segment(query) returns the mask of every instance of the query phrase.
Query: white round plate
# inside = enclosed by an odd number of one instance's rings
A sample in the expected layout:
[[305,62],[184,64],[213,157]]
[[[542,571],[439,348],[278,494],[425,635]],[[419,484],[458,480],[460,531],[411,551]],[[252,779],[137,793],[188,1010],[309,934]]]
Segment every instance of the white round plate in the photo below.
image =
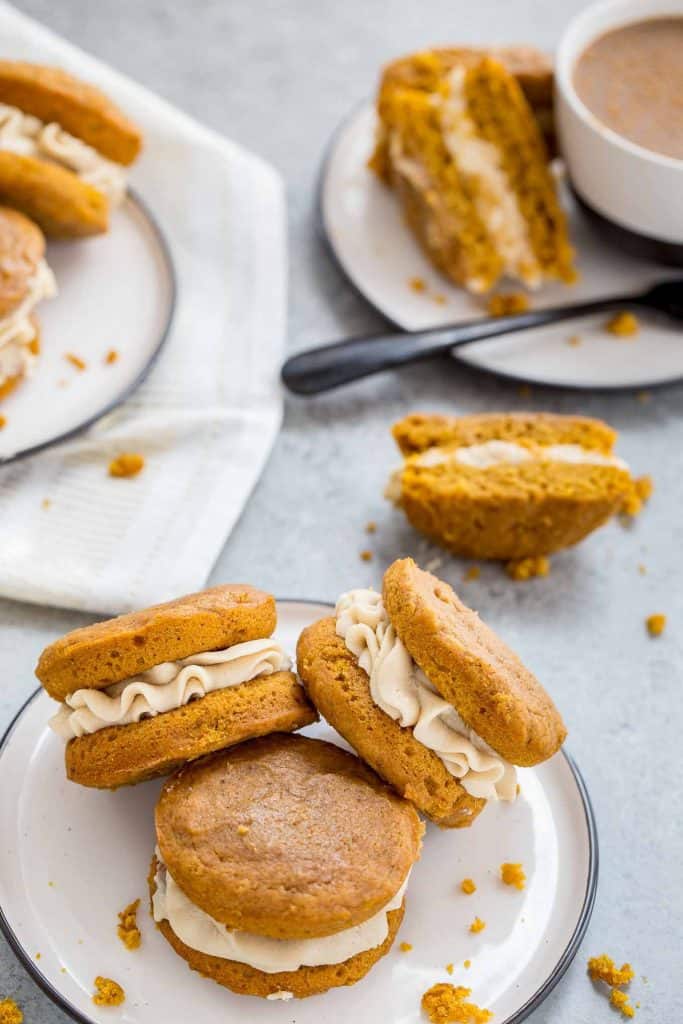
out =
[[[238,996],[188,970],[156,929],[147,913],[146,877],[154,845],[153,808],[162,782],[152,782],[111,793],[85,789],[64,780],[63,744],[45,725],[55,703],[41,691],[23,707],[0,746],[0,925],[25,968],[55,1002],[80,1023],[124,1021],[128,1024],[192,1024],[284,1022],[315,1024],[321,1019],[369,1024],[419,1024],[421,994],[438,980],[471,986],[474,1001],[494,1011],[496,1024],[521,1022],[545,997],[569,966],[590,918],[597,884],[597,837],[588,796],[575,765],[561,753],[539,768],[520,770],[521,795],[514,805],[489,804],[471,830],[448,831],[428,826],[421,859],[413,871],[400,938],[414,946],[408,954],[395,947],[356,987],[333,990],[318,998],[288,1004]],[[302,628],[331,611],[327,604],[279,602],[279,639],[291,651]],[[138,896],[142,902],[138,918],[144,936],[137,952],[128,952],[116,936],[117,912]],[[93,980],[98,974],[113,978],[125,987],[127,998],[121,1009],[99,1008],[92,1003]],[[501,861],[521,861],[529,879],[523,893],[502,884],[497,876]],[[321,724],[306,731],[344,745],[328,726]],[[472,876],[478,889],[471,897],[460,893],[459,881]],[[467,929],[476,914],[487,924],[476,936]],[[449,978],[444,966],[452,961],[455,970]]]
[[[343,271],[366,300],[397,326],[406,330],[417,330],[470,320],[485,315],[482,301],[451,284],[432,267],[403,221],[396,197],[366,166],[375,140],[376,114],[367,104],[355,112],[338,130],[323,166],[319,191],[319,218],[322,231]],[[544,384],[578,388],[617,388],[653,386],[683,378],[683,341],[680,325],[650,316],[644,321],[638,337],[620,340],[604,331],[605,315],[558,324],[476,343],[453,351],[454,357],[469,365],[508,377]],[[571,237],[578,253],[579,280],[574,286],[548,285],[531,295],[532,307],[539,309],[607,296],[634,293],[657,280],[676,277],[678,271],[633,258],[608,244],[578,207],[564,183],[560,182],[561,195],[569,216]],[[409,287],[411,278],[423,278],[427,290],[419,293]],[[581,337],[580,347],[567,343],[574,334]]]
[[[49,241],[46,257],[55,274],[59,291],[57,296],[40,304],[37,311],[41,326],[41,353],[32,375],[1,403],[0,411],[7,421],[0,434],[0,464],[30,454],[85,429],[128,397],[144,379],[159,352],[170,328],[175,301],[175,277],[170,254],[160,228],[139,198],[129,193],[124,204],[112,214],[110,230],[104,235],[71,241]],[[86,370],[80,371],[65,358],[71,352],[86,362]],[[105,362],[110,349],[119,353],[115,363]]]

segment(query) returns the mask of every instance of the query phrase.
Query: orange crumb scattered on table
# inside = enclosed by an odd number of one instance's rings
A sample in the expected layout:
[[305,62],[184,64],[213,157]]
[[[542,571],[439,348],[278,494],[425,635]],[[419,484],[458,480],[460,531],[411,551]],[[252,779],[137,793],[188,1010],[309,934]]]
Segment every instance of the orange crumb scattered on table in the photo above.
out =
[[77,355],[70,352],[65,354],[65,358],[79,371],[83,371],[87,368],[87,364],[82,358]]
[[635,1015],[635,1009],[630,1003],[628,994],[617,988],[611,988],[609,1000],[611,1005],[615,1007],[625,1018],[633,1018]]
[[460,884],[460,888],[463,893],[469,895],[473,894],[476,890],[476,885],[471,878],[465,878]]
[[13,999],[8,997],[0,1000],[0,1024],[22,1024],[24,1017],[22,1011]]
[[373,560],[373,555],[372,551],[366,549],[366,550],[361,551],[360,556],[361,560],[365,562],[369,562]]
[[105,360],[105,364],[112,364],[118,361],[119,357],[119,352],[115,349],[110,349],[107,353]]
[[502,882],[507,885],[515,887],[519,890],[523,890],[525,886],[526,876],[521,863],[513,863],[507,862],[500,865],[500,873]]
[[492,295],[488,301],[487,310],[490,316],[495,317],[500,317],[524,312],[528,310],[529,306],[529,298],[524,292],[510,292],[508,293],[501,293]]
[[425,291],[427,286],[425,281],[422,277],[416,276],[409,279],[409,286],[412,290],[416,292],[421,293]]
[[110,462],[108,470],[110,476],[122,478],[135,476],[140,473],[145,464],[144,457],[137,453],[122,453]]
[[92,997],[93,1004],[100,1006],[120,1006],[125,1000],[125,991],[116,981],[102,976],[97,976],[94,981],[95,991]]
[[477,580],[480,578],[481,572],[479,565],[471,565],[466,571],[463,577],[463,582],[468,582]]
[[550,568],[550,560],[545,556],[532,556],[524,558],[508,561],[505,565],[505,571],[510,578],[516,581],[527,581],[532,578],[539,577],[545,577],[549,574]]
[[456,1024],[484,1024],[493,1018],[492,1012],[466,1001],[471,993],[471,989],[446,983],[437,983],[424,993],[421,1003],[423,1009],[427,1014],[432,1024],[448,1024],[452,1022]]
[[445,968],[446,972],[450,975],[452,975],[454,971],[454,964],[452,963],[448,963]]
[[634,970],[628,962],[622,964],[621,968],[617,968],[612,958],[605,954],[588,959],[588,973],[593,981],[601,981],[611,986],[617,986],[628,985],[635,975]]
[[666,626],[667,619],[665,614],[660,613],[656,613],[647,617],[646,622],[646,627],[651,637],[658,637],[663,633]]
[[406,953],[412,951],[413,947],[412,944],[404,941],[400,943],[399,948],[401,952]]
[[141,943],[141,934],[137,924],[137,913],[140,903],[140,899],[136,899],[125,908],[118,915],[119,923],[117,929],[118,936],[126,948],[131,951],[139,948]]
[[377,529],[377,525],[375,521],[369,521],[365,527],[365,531],[369,534],[374,534]]
[[638,319],[635,314],[629,311],[620,311],[608,321],[605,327],[606,331],[611,334],[618,337],[632,337],[638,334],[640,325]]
[[476,934],[482,932],[486,927],[486,923],[478,917],[475,918],[469,927],[469,931]]
[[576,347],[580,346],[582,344],[582,340],[581,336],[577,335],[572,335],[567,339],[567,343],[569,346]]

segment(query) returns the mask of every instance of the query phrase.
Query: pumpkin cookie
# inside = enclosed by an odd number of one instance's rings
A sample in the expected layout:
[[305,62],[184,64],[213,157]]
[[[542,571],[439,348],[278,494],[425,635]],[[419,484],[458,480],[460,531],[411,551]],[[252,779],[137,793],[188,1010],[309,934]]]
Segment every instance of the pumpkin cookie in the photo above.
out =
[[261,738],[184,767],[164,785],[156,810],[157,846],[149,877],[153,916],[164,936],[193,969],[236,992],[274,999],[306,996],[358,981],[391,946],[402,917],[404,893],[411,867],[419,855],[422,830],[417,814],[356,757],[329,743],[299,736],[280,735]]
[[617,433],[600,420],[551,414],[511,413],[455,417],[413,414],[395,424],[392,432],[405,459],[403,467],[392,475],[385,495],[403,510],[413,527],[455,554],[478,559],[515,560],[546,555],[576,544],[618,512],[639,503],[636,484],[625,462],[612,452]]
[[68,778],[83,785],[100,788],[114,788],[171,772],[184,763],[247,739],[273,732],[296,730],[317,719],[290,665],[290,659],[270,636],[277,622],[273,596],[246,585],[224,585],[71,632],[44,650],[35,672],[48,694],[62,705],[49,724],[67,742],[65,758]]
[[136,159],[142,144],[141,133],[103,93],[60,69],[13,61],[0,61],[0,201],[23,211],[38,223],[49,236],[74,237],[101,233],[107,231],[110,208],[122,202],[126,191],[126,167]]
[[323,619],[304,630],[297,645],[298,670],[313,703],[324,716],[383,778],[443,828],[469,826],[488,800],[515,800],[517,793],[515,765],[530,766],[547,759],[558,750],[567,732],[551,698],[515,655],[455,594],[447,584],[419,568],[410,558],[395,562],[386,572],[382,595],[372,590],[354,590],[339,598],[335,617]]
[[40,328],[34,310],[39,302],[56,294],[55,279],[45,260],[45,239],[39,227],[18,211],[0,206],[0,400],[10,394],[20,382],[32,372],[40,350]]

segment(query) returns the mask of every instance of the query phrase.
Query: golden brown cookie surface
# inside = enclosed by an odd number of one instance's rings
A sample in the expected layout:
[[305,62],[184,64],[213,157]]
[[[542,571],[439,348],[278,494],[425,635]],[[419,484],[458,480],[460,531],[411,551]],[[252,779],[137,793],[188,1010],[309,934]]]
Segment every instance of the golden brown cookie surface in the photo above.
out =
[[558,750],[566,735],[564,724],[552,700],[534,676],[494,632],[480,620],[479,616],[463,604],[449,585],[419,568],[411,558],[395,561],[384,575],[383,594],[385,607],[399,637],[412,657],[441,695],[453,705],[466,723],[502,757],[514,764],[524,766],[534,765],[548,758]]
[[60,68],[6,60],[0,62],[0,102],[17,108],[47,123],[56,122],[65,130],[93,147],[106,157],[118,163],[127,165],[133,162],[141,150],[142,138],[140,131],[106,95],[93,86],[76,78]]
[[303,631],[297,647],[298,671],[313,703],[325,718],[375,771],[403,796],[442,827],[469,827],[485,805],[485,801],[470,796],[437,755],[415,739],[411,729],[402,727],[373,702],[369,687],[369,678],[336,631],[334,617],[315,622]]
[[39,227],[28,218],[16,210],[0,206],[0,318],[7,316],[26,298],[29,284],[45,254],[45,239]]
[[294,731],[314,722],[317,716],[295,675],[289,671],[260,676],[241,685],[216,691],[176,709],[137,723],[110,727],[70,741],[66,746],[65,757],[67,777],[72,781],[85,786],[110,789],[138,783],[157,776],[170,774],[185,763],[253,738],[276,732]]
[[36,675],[50,696],[61,702],[77,688],[103,689],[164,662],[182,659],[201,652],[221,649],[250,640],[271,636],[276,624],[275,600],[271,595],[245,584],[227,584],[208,589],[137,612],[127,614],[75,630],[54,642],[42,652],[36,670]]
[[103,193],[65,168],[36,158],[0,149],[0,202],[21,211],[37,223],[49,237],[67,238],[87,236],[107,232],[110,203]]
[[[173,931],[168,921],[162,921],[156,925],[179,956],[186,960],[191,969],[239,994],[265,997],[282,992],[289,992],[298,999],[321,993],[335,987],[351,985],[363,978],[375,963],[389,952],[403,917],[405,903],[400,908],[387,912],[389,931],[384,943],[375,948],[358,954],[339,964],[308,967],[304,966],[295,971],[272,973],[267,973],[247,965],[198,952],[185,945]],[[150,896],[154,895],[156,888],[154,880],[158,865],[157,859],[153,857],[149,878]]]
[[387,905],[398,892],[419,852],[422,827],[413,808],[399,797],[356,757],[327,742],[294,735],[274,735],[246,743],[184,768],[166,782],[156,808],[156,832],[161,855],[173,879],[194,904],[228,927],[275,938],[308,938],[329,935],[365,921]]

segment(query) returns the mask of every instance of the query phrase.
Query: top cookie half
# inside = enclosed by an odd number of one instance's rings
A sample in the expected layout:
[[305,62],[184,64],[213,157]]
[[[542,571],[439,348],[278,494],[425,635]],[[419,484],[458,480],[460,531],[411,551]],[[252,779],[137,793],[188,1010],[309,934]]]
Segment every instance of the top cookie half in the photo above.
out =
[[72,631],[46,648],[41,655],[36,670],[36,675],[50,696],[61,702],[78,688],[104,689],[164,662],[181,660],[199,652],[222,649],[247,641],[271,636],[276,624],[275,602],[273,596],[247,585],[230,584],[212,588],[165,603]]

